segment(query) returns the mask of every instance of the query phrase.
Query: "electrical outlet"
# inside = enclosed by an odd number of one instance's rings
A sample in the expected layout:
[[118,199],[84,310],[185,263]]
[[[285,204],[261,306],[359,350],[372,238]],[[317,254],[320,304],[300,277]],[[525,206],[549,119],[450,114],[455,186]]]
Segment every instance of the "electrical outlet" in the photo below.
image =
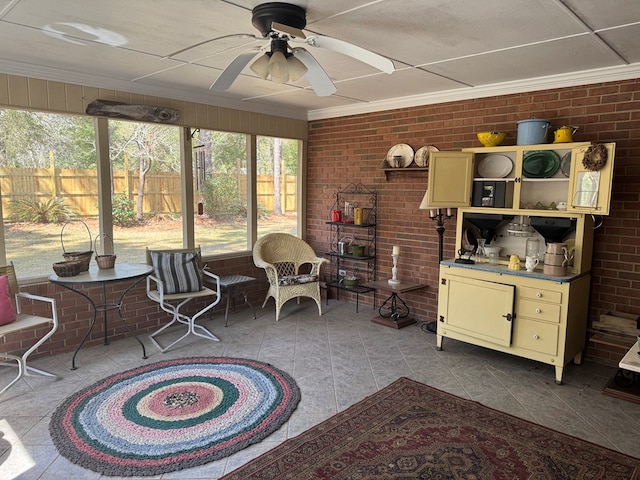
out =
[[342,269],[339,269],[338,272],[339,276],[346,276],[346,271]]

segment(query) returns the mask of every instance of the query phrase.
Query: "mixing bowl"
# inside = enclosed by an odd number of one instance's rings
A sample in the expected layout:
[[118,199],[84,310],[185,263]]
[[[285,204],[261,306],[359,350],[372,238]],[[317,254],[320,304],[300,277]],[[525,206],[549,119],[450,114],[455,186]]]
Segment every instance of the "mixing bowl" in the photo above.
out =
[[487,131],[483,132],[476,133],[480,142],[486,147],[499,146],[505,139],[507,134],[506,132]]

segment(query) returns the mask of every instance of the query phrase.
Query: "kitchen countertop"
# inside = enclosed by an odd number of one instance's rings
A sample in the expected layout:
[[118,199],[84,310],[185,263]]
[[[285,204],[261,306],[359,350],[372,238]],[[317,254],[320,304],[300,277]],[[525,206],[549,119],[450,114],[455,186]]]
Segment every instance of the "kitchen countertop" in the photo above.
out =
[[579,274],[571,273],[565,276],[555,276],[543,274],[541,269],[533,272],[527,272],[523,267],[519,270],[512,270],[505,264],[492,265],[488,263],[465,264],[461,263],[455,263],[455,259],[446,259],[439,264],[446,266],[476,270],[501,274],[533,278],[549,281],[554,281],[560,283],[570,282],[582,276],[584,274]]

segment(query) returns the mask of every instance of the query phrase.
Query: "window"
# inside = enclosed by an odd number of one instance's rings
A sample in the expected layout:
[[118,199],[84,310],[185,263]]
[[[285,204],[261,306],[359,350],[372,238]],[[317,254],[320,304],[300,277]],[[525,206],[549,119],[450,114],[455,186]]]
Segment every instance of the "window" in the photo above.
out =
[[0,192],[2,196],[2,206],[4,253],[7,261],[14,261],[19,277],[30,277],[52,273],[51,264],[63,260],[63,249],[68,252],[87,251],[92,240],[81,222],[71,222],[64,230],[64,238],[61,238],[62,229],[68,219],[83,219],[94,222],[97,216],[97,184],[94,121],[84,117],[5,109],[0,109]]
[[296,140],[257,136],[257,193],[258,237],[273,232],[283,232],[298,235],[298,182],[299,160],[299,142]]
[[[144,252],[146,247],[153,248],[182,248],[183,242],[181,191],[181,169],[179,127],[150,123],[113,120],[109,120],[109,153],[111,168],[113,238],[117,260],[138,263],[145,261]],[[96,249],[101,254],[103,247],[98,243]],[[102,241],[109,242],[109,238],[101,237]]]
[[[200,245],[205,256],[251,251],[253,239],[270,232],[299,233],[301,141],[288,139],[181,127],[161,124],[5,109],[0,109],[0,191],[1,197],[0,263],[13,260],[20,278],[45,277],[52,273],[52,264],[63,259],[63,252],[94,250],[98,255],[111,250],[111,241],[118,262],[145,262],[144,247],[180,248],[191,244]],[[191,136],[192,158],[183,158],[182,138],[188,138],[187,131]],[[108,147],[109,156],[103,162],[99,154]],[[96,144],[108,138],[109,146]],[[111,211],[104,211],[111,202]],[[110,233],[100,232],[101,226]]]
[[206,130],[196,130],[192,140],[193,155],[194,193],[196,205],[194,219],[195,245],[200,245],[205,256],[216,254],[246,251],[248,247],[248,228],[247,215],[248,187],[246,135]]

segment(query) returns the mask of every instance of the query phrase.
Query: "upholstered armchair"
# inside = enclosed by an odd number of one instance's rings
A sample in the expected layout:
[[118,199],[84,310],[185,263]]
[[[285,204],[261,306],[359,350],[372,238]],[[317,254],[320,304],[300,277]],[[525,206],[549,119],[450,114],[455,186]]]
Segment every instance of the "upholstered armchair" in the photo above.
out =
[[269,289],[262,306],[264,308],[269,298],[274,297],[276,312],[276,321],[278,321],[281,308],[287,301],[293,298],[306,297],[312,298],[318,306],[319,315],[322,315],[320,287],[320,270],[323,263],[328,263],[327,259],[317,257],[313,249],[302,239],[286,233],[272,233],[261,237],[253,247],[253,259],[256,266],[265,270],[269,284]]

